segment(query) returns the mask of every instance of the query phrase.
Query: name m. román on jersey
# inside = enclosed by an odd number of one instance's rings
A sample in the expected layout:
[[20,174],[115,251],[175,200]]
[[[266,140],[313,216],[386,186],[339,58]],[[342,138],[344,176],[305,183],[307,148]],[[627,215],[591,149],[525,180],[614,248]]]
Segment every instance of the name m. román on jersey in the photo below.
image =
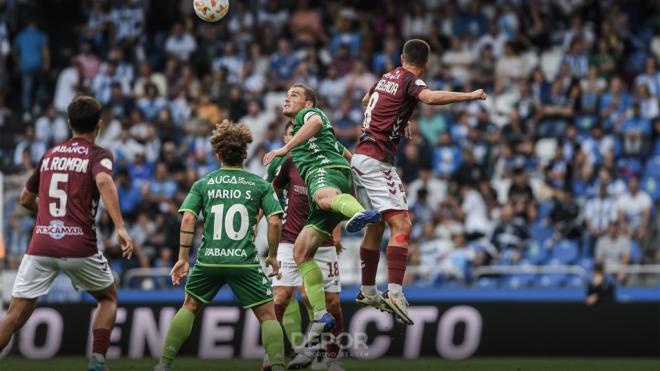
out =
[[113,158],[110,152],[82,138],[72,138],[49,150],[40,161],[38,166],[28,180],[25,187],[27,191],[38,194],[38,212],[32,238],[28,247],[27,254],[31,255],[57,257],[87,257],[98,253],[95,225],[95,218],[100,195],[96,185],[95,177],[102,172],[112,174]]

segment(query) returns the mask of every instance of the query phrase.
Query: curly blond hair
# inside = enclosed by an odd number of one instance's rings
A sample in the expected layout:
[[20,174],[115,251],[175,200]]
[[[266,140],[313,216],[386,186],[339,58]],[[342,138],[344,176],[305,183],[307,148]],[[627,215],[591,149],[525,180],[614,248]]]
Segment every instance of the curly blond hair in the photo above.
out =
[[219,157],[222,162],[227,165],[241,165],[247,157],[247,144],[252,142],[252,135],[248,127],[242,123],[235,123],[225,119],[221,123],[216,124],[211,136],[210,141]]

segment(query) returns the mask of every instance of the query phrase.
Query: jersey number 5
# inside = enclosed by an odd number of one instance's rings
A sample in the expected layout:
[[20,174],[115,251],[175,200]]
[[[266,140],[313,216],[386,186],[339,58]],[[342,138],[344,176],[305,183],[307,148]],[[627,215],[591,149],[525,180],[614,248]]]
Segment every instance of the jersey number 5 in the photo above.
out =
[[371,94],[369,101],[365,109],[363,125],[364,130],[365,129],[369,128],[371,120],[371,115],[372,111],[375,107],[379,98],[379,92],[375,92]]
[[51,180],[49,188],[49,198],[57,200],[54,202],[49,202],[49,210],[50,214],[54,217],[63,217],[66,213],[66,208],[68,196],[65,190],[59,188],[59,183],[66,183],[68,180],[68,174],[59,173],[55,173],[51,175]]
[[[224,225],[225,233],[229,239],[237,241],[244,239],[247,234],[249,225],[248,224],[249,217],[247,208],[241,204],[235,204],[228,208],[226,215],[224,213],[224,204],[212,205],[211,211],[213,214],[214,219],[213,238],[215,240],[222,240],[223,223]],[[237,213],[239,214],[240,224],[238,231],[234,230],[234,218]]]

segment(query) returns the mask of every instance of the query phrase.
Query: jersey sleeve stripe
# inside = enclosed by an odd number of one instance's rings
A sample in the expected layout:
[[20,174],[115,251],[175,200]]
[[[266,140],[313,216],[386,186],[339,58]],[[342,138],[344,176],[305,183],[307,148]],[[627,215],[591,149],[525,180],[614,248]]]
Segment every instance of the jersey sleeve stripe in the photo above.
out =
[[266,218],[270,218],[271,216],[279,214],[283,214],[284,213],[281,209],[280,211],[277,211],[273,212],[266,216]]
[[178,213],[189,212],[194,214],[197,219],[198,217],[198,213],[190,209],[184,208],[182,208],[178,210]]

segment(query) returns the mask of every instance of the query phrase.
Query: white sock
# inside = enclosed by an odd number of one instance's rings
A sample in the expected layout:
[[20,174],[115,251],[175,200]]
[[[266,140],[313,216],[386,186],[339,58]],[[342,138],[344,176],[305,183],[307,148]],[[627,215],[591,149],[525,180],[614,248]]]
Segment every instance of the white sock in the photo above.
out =
[[362,285],[361,288],[362,293],[366,296],[369,297],[377,295],[377,293],[378,293],[375,285]]
[[321,319],[327,312],[328,314],[327,310],[321,310],[323,311],[315,312],[314,315],[314,320],[317,321]]
[[397,295],[402,295],[402,286],[398,284],[390,283],[388,283],[388,291],[390,294]]
[[91,358],[95,359],[101,362],[105,362],[105,358],[102,354],[98,353],[92,353],[91,356]]

